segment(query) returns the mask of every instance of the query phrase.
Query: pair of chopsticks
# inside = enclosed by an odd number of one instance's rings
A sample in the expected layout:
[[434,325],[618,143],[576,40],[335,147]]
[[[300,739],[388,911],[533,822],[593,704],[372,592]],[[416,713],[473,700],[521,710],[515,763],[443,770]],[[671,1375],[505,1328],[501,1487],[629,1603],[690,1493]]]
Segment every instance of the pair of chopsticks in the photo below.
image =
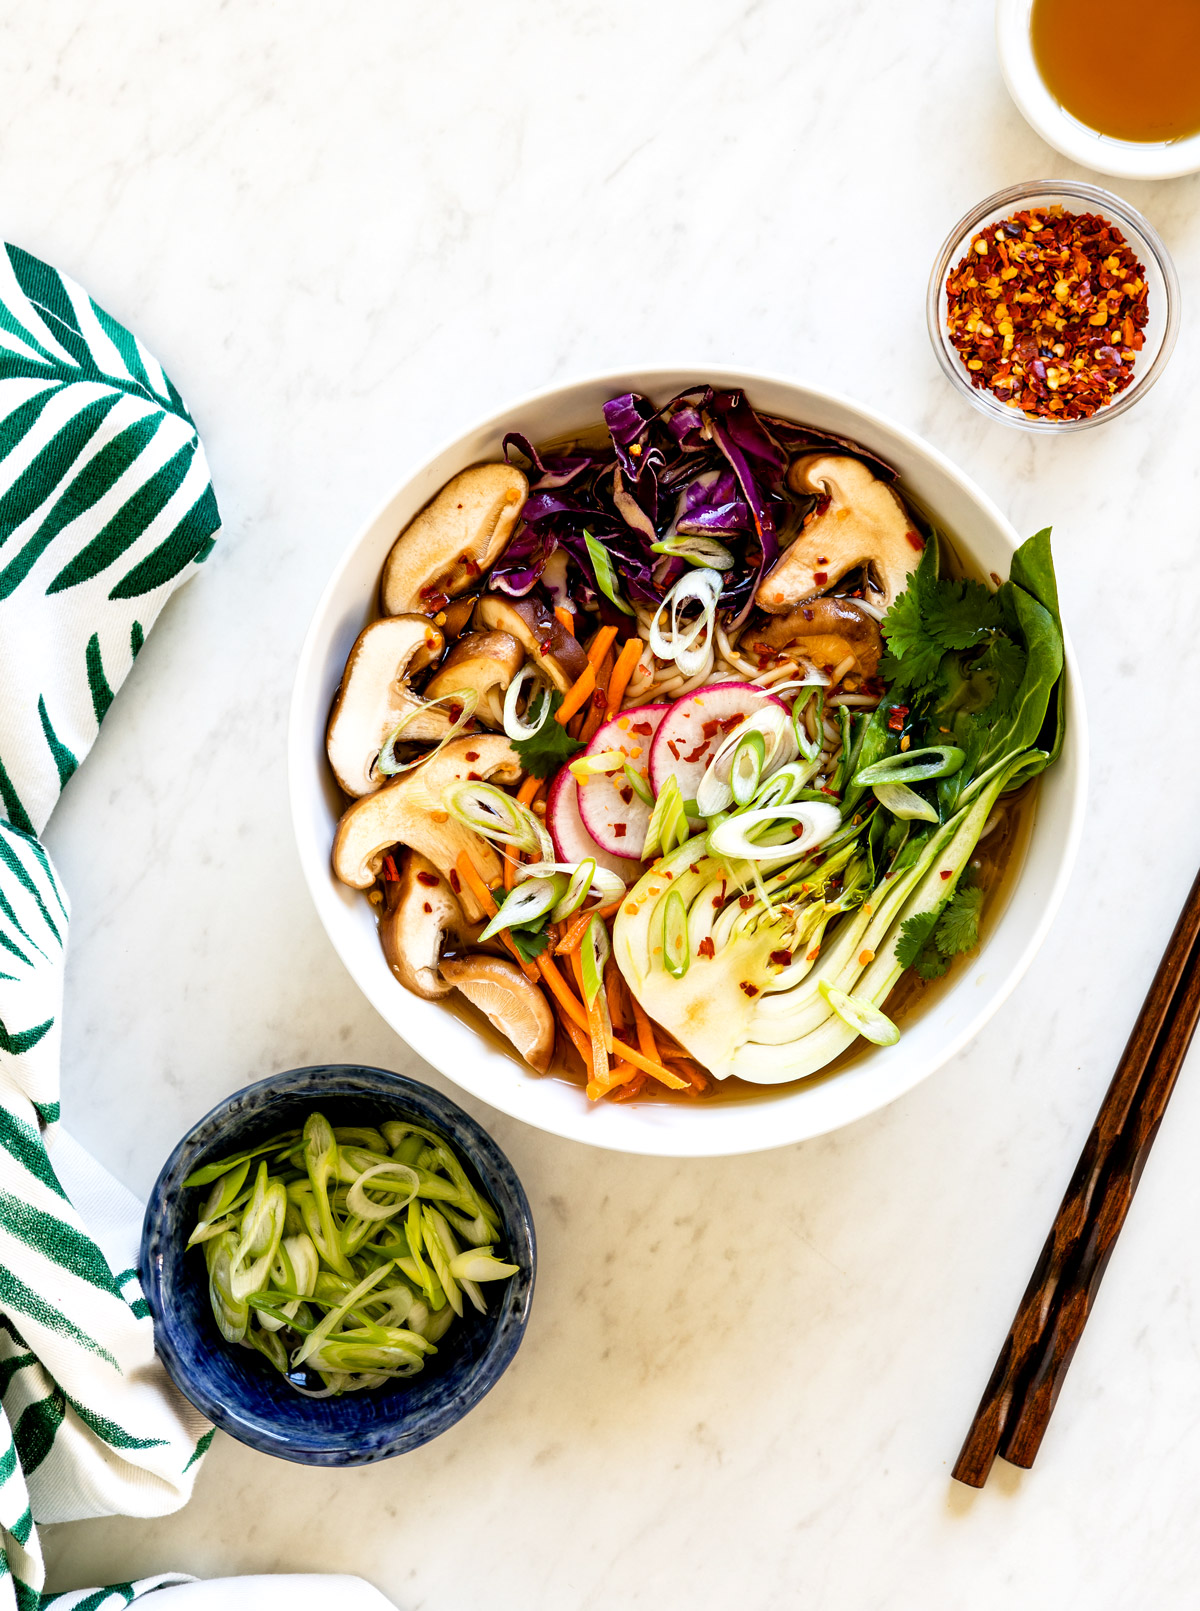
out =
[[1027,1469],[1034,1461],[1200,1017],[1200,873],[1193,884],[1015,1316],[952,1473],[958,1481],[977,1488],[984,1485],[996,1456]]

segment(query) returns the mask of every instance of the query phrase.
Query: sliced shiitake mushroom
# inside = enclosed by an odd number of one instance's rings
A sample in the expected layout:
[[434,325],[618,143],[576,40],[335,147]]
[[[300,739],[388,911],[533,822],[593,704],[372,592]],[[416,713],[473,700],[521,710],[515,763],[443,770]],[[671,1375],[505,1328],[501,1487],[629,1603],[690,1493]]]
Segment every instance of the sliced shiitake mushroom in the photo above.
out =
[[351,888],[368,889],[376,880],[384,855],[398,843],[420,851],[452,885],[468,922],[478,922],[485,914],[469,886],[458,887],[457,857],[465,851],[485,884],[495,884],[503,871],[497,854],[485,840],[456,821],[444,807],[443,796],[451,785],[471,778],[489,780],[502,784],[516,782],[523,773],[522,763],[507,738],[485,733],[454,739],[420,765],[372,794],[355,801],[341,817],[334,840],[332,863],[336,876]]
[[420,613],[432,615],[443,609],[449,600],[473,587],[502,554],[516,526],[529,487],[521,470],[501,462],[473,466],[453,477],[402,532],[388,555],[381,579],[381,603],[385,614]]
[[788,484],[796,491],[823,500],[756,590],[755,602],[768,613],[779,614],[820,594],[858,566],[864,569],[864,597],[877,608],[885,611],[904,588],[924,546],[900,497],[859,459],[839,454],[811,453],[796,458],[788,471]]
[[444,648],[443,635],[427,617],[411,614],[376,620],[360,634],[349,655],[327,729],[327,754],[338,783],[351,796],[363,796],[381,787],[387,779],[376,770],[383,744],[404,720],[404,739],[433,742],[445,736],[453,722],[446,708],[425,709],[425,701],[411,690],[410,677],[436,660]]
[[875,676],[883,650],[882,634],[876,619],[854,599],[821,595],[773,619],[749,635],[751,646],[761,643],[770,648],[781,649],[794,644],[811,662],[819,666],[840,664],[849,654],[854,657],[860,674],[867,678]]
[[489,727],[503,727],[503,695],[524,662],[525,650],[516,638],[505,632],[489,631],[469,633],[461,638],[426,685],[424,692],[426,699],[432,699],[471,689],[478,695],[475,718]]
[[444,962],[440,970],[443,982],[461,992],[505,1036],[536,1071],[543,1074],[549,1069],[555,1046],[556,1028],[553,1014],[541,990],[512,962],[478,952]]
[[508,633],[522,645],[531,661],[552,685],[564,693],[577,681],[587,666],[587,655],[574,636],[564,628],[552,611],[532,596],[517,598],[493,592],[481,595],[476,609],[476,622],[483,630]]

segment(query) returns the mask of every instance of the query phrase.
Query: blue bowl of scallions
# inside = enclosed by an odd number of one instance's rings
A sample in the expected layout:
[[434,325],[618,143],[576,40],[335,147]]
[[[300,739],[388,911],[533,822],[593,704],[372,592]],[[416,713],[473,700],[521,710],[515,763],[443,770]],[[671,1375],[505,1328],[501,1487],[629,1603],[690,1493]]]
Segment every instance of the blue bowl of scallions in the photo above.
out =
[[206,1115],[174,1149],[150,1194],[143,1229],[140,1268],[160,1358],[181,1393],[225,1432],[261,1452],[320,1467],[362,1465],[408,1452],[453,1427],[496,1384],[520,1347],[531,1305],[536,1261],[534,1225],[526,1195],[512,1166],[488,1133],[459,1106],[426,1086],[384,1070],[348,1064],[284,1071],[237,1092]]

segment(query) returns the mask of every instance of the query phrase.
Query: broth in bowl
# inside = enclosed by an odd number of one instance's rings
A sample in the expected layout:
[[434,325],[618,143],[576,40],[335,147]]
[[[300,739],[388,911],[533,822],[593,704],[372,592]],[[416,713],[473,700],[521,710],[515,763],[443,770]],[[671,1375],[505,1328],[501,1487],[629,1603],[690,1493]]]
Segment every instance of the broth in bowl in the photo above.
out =
[[1064,650],[1047,532],[1016,550],[1008,579],[965,575],[955,546],[921,516],[888,461],[854,439],[752,406],[742,388],[694,384],[658,405],[634,390],[608,397],[600,420],[549,447],[513,429],[496,457],[454,473],[400,531],[379,569],[379,612],[354,640],[329,717],[326,754],[344,801],[332,848],[336,877],[371,901],[394,987],[429,1001],[465,1003],[488,1020],[535,1074],[561,1073],[595,1102],[694,1103],[801,1084],[846,1065],[865,1044],[887,1057],[924,990],[971,960],[1023,838],[1037,777],[1059,757],[1065,734]]

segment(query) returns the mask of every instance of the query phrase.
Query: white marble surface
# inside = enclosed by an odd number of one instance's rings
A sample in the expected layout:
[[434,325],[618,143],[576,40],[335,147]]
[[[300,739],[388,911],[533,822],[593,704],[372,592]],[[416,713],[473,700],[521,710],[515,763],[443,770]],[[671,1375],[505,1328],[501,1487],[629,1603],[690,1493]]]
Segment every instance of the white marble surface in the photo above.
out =
[[430,1077],[358,996],[321,934],[298,876],[284,795],[284,724],[294,657],[325,574],[359,521],[403,471],[466,421],[547,380],[634,361],[744,362],[858,394],[951,452],[1027,531],[1054,522],[1066,611],[1083,663],[1094,734],[1094,800],[1079,869],[1040,965],[970,1051],[892,1109],[831,1138],[751,1160],[668,1164],[589,1152],[479,1110],[526,1179],[542,1236],[540,1286],[526,1347],[495,1393],[457,1430],[405,1460],[347,1475],[292,1469],[218,1438],[189,1509],[158,1524],[117,1520],[51,1530],[52,1584],[104,1582],[170,1567],[201,1573],[333,1569],[362,1572],[407,1611],[620,1606],[683,1608],[1186,1605],[1194,1596],[1200,1404],[1198,1064],[1187,1068],[1035,1472],[1001,1469],[978,1497],[949,1482],[950,1462],[1200,853],[1194,706],[1200,483],[1196,468],[1200,178],[1124,188],[1175,252],[1187,302],[1180,347],[1157,391],[1115,425],[1054,444],[990,426],[953,395],[935,368],[922,321],[926,271],[948,224],[984,193],[1026,177],[1080,175],[1027,130],[1000,84],[985,0],[875,3],[586,0],[177,3],[61,0],[54,7],[4,4],[0,80],[0,216],[4,234],[75,275],[151,344],[187,395],[204,432],[227,527],[210,565],[166,613],[49,834],[74,902],[63,1098],[69,1125],[129,1185],[144,1192],[179,1133],[225,1091],[275,1068],[347,1056]]

